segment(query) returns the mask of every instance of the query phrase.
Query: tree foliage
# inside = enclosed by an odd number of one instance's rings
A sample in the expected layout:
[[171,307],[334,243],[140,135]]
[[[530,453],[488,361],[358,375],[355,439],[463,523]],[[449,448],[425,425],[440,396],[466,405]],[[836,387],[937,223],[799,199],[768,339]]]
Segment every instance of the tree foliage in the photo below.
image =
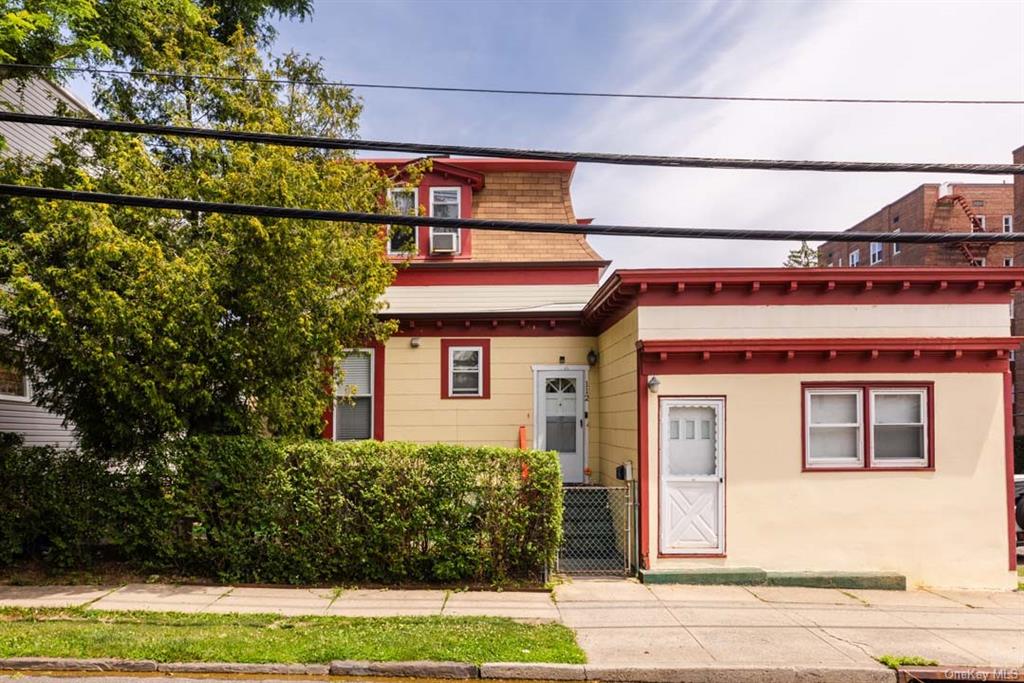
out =
[[205,13],[211,20],[203,23],[208,36],[226,44],[237,29],[265,47],[276,35],[269,19],[274,16],[304,20],[312,14],[312,0],[0,0],[0,62],[51,65],[64,60],[90,60],[95,62],[112,63],[139,69],[153,68],[158,64],[150,59],[162,47],[149,32],[154,25],[171,26],[192,24]]
[[790,268],[794,268],[817,267],[819,264],[818,251],[810,247],[806,241],[803,241],[799,247],[794,249],[789,252],[783,266]]
[[[216,433],[300,434],[317,430],[328,400],[325,362],[349,347],[387,336],[391,325],[378,321],[379,300],[394,276],[377,226],[178,212],[10,198],[0,201],[0,313],[5,317],[0,352],[32,373],[36,401],[71,420],[86,446],[121,454],[171,434]],[[257,145],[79,131],[64,139],[43,163],[8,158],[0,169],[3,182],[214,201],[379,212],[389,179],[344,153]],[[354,136],[361,107],[348,90],[311,85],[286,87],[265,79],[324,80],[319,63],[294,55],[268,61],[260,55],[258,39],[238,31],[225,45],[214,37],[218,23],[208,9],[178,24],[150,23],[142,27],[153,36],[140,58],[160,72],[210,73],[264,80],[201,82],[186,78],[108,77],[97,81],[95,99],[103,114],[113,119],[290,133]]]

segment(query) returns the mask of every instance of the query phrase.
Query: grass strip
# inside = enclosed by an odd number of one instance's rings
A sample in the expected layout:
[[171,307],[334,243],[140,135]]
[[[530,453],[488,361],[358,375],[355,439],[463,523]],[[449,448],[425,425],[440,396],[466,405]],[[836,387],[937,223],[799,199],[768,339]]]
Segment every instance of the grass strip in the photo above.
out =
[[77,609],[40,609],[0,608],[0,657],[32,656],[53,657],[146,659],[166,662],[321,663],[339,659],[386,661],[437,660],[474,663],[503,662],[583,663],[585,659],[571,630],[560,624],[524,624],[505,618],[436,616],[369,618],[329,617],[285,617],[263,614],[192,614],[153,612],[113,612]]

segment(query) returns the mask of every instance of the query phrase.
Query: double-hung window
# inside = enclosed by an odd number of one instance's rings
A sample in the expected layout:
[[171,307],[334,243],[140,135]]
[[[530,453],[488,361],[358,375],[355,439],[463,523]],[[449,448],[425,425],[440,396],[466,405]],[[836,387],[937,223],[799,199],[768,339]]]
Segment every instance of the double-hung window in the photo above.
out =
[[[388,229],[388,253],[392,255],[406,255],[418,253],[418,232],[415,226],[408,226],[390,225]],[[418,212],[418,192],[416,188],[393,188],[388,191],[388,197],[397,214],[405,216],[415,216]]]
[[[895,241],[892,246],[892,252],[894,256],[900,254],[901,250],[901,243]],[[901,231],[898,229],[894,229],[892,233],[897,234]]]
[[859,262],[860,256],[859,249],[853,249],[849,254],[849,267],[855,267],[859,266]]
[[[457,187],[450,188],[430,188],[430,213],[432,217],[457,219],[461,217],[461,189]],[[458,254],[461,250],[459,228],[431,227],[430,234],[430,252],[436,254]]]
[[483,395],[483,369],[484,357],[483,348],[479,346],[452,346],[448,348],[449,360],[449,395],[454,397],[462,396],[479,397]]
[[23,372],[11,366],[5,365],[0,365],[0,400],[18,401],[22,401],[26,402],[31,400],[31,390],[29,381],[27,375]]
[[986,215],[977,215],[975,216],[977,228],[976,230],[984,231],[986,228]]
[[1013,215],[1003,215],[1002,220],[1002,228],[1004,233],[1008,233],[1013,232]]
[[924,386],[893,386],[866,384],[855,386],[817,386],[804,388],[804,469],[878,469],[923,468],[931,466],[929,410],[931,389]]
[[369,439],[373,437],[373,419],[374,353],[373,349],[352,349],[337,363],[340,372],[336,382],[336,394],[334,412],[334,440],[340,441]]
[[869,261],[870,265],[876,265],[882,261],[882,254],[883,248],[881,243],[870,242]]

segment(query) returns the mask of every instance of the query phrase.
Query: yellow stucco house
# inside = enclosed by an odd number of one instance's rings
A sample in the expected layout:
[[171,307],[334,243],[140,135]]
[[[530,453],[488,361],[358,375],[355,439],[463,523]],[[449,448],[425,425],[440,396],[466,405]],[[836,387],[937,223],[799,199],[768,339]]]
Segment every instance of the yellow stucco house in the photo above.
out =
[[[409,262],[388,292],[386,316],[398,320],[400,330],[385,344],[357,351],[344,360],[346,396],[327,417],[326,438],[379,439],[534,447],[559,451],[566,485],[617,485],[616,475],[631,480],[636,491],[630,554],[644,581],[721,577],[898,575],[912,585],[1011,589],[1016,585],[1012,487],[1010,360],[1020,341],[1010,336],[1010,293],[1021,286],[1024,271],[1012,268],[682,269],[621,270],[613,273],[581,236],[421,228],[388,237],[391,254]],[[394,204],[438,216],[578,222],[570,198],[573,163],[441,158],[416,189],[395,191]],[[403,160],[376,160],[378,164],[401,167]]]

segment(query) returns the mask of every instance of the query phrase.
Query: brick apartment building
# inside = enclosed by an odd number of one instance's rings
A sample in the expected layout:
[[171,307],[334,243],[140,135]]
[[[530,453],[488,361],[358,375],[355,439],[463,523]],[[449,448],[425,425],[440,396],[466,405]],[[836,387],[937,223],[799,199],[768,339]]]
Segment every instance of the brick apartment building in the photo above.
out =
[[[969,232],[975,230],[1010,232],[1024,231],[1024,176],[1017,175],[1012,183],[923,184],[848,229],[852,231],[881,232],[916,231],[939,232]],[[974,266],[1004,267],[1024,265],[1024,244],[972,245],[941,245],[825,242],[818,248],[819,264],[832,267],[885,266]],[[1014,388],[1014,425],[1016,434],[1024,436],[1024,356],[1013,362]],[[1015,293],[1011,332],[1014,336],[1024,336],[1024,293]],[[1013,152],[1013,163],[1024,164],[1024,145]]]

